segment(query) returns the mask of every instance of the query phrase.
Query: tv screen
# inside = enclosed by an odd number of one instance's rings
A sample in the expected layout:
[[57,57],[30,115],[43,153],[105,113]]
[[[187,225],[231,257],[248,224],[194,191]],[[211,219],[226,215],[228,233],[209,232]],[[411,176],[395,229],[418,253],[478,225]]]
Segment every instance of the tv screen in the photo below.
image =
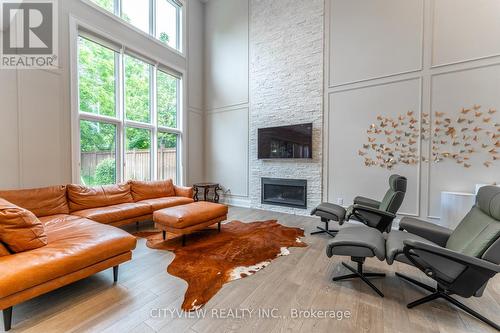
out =
[[312,158],[312,123],[305,124],[267,128],[262,128],[258,130],[258,159],[267,159],[292,158],[301,159]]

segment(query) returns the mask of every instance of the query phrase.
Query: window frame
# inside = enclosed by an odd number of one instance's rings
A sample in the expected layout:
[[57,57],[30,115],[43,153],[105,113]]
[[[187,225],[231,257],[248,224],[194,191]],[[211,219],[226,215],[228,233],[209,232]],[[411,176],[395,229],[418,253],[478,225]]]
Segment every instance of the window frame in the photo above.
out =
[[156,43],[184,57],[186,57],[185,49],[187,48],[185,38],[187,5],[186,0],[166,0],[176,8],[177,23],[176,21],[177,44],[175,48],[160,41],[156,36],[156,0],[149,0],[149,31],[147,32],[128,22],[121,17],[122,11],[122,0],[114,0],[113,8],[113,12],[107,10],[91,0],[79,0],[83,3],[102,13],[120,23],[130,28],[152,40]]
[[[73,182],[81,184],[81,168],[80,121],[84,120],[116,125],[116,184],[126,181],[125,177],[126,131],[127,127],[146,129],[150,131],[151,139],[150,175],[152,180],[158,180],[158,163],[157,159],[158,147],[158,133],[169,133],[177,135],[176,176],[175,183],[183,184],[185,177],[184,160],[186,147],[184,129],[184,120],[185,116],[183,98],[185,86],[185,73],[135,52],[130,48],[106,36],[75,22],[71,34],[74,41],[71,45],[72,79],[72,105],[73,133],[72,137],[73,147]],[[115,52],[115,105],[116,117],[102,115],[86,112],[80,110],[79,68],[79,38],[83,38],[109,49]],[[149,65],[150,71],[149,93],[150,115],[150,124],[126,119],[125,100],[125,56],[131,56]],[[177,103],[177,128],[158,126],[157,94],[156,79],[158,70],[177,79],[177,89],[176,93]]]

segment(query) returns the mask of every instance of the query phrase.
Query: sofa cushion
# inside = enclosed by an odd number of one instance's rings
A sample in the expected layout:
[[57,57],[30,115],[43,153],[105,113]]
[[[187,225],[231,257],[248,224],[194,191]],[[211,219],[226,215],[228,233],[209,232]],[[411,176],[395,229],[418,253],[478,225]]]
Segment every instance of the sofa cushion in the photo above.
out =
[[171,179],[167,180],[155,181],[128,181],[131,186],[131,191],[134,201],[140,201],[150,199],[175,196],[175,191],[173,183]]
[[118,184],[116,185],[89,187],[78,185],[68,185],[68,193],[69,205],[71,212],[94,208],[134,202],[130,190],[130,184]]
[[154,211],[165,208],[182,205],[187,204],[194,202],[195,201],[191,198],[183,197],[165,197],[161,198],[149,199],[138,202],[138,203],[142,203],[147,204],[151,206],[153,211]]
[[7,296],[54,279],[77,271],[113,257],[134,250],[137,239],[121,229],[98,223],[82,218],[64,220],[63,222],[47,225],[46,229],[48,240],[48,245],[31,251],[14,254],[0,258],[0,270],[2,274],[0,281],[0,298]]
[[45,226],[56,223],[61,223],[68,220],[73,220],[81,218],[79,216],[63,214],[56,214],[58,215],[53,215],[41,217],[39,219],[44,225]]
[[66,196],[66,186],[52,186],[43,188],[16,190],[0,191],[0,197],[18,206],[26,209],[30,211],[38,217],[59,214],[69,214],[69,209]]
[[10,253],[10,252],[3,243],[0,242],[0,257],[6,256],[11,254]]
[[152,209],[150,205],[145,203],[126,203],[104,207],[87,209],[73,212],[72,214],[78,216],[87,218],[94,221],[107,224],[128,219],[130,219],[150,214],[152,213]]
[[47,238],[43,225],[37,217],[31,212],[23,208],[21,208],[5,200],[0,198],[0,242],[4,243],[12,252],[21,252],[30,250],[45,246],[47,243]]
[[178,186],[174,185],[175,195],[175,196],[182,197],[193,198],[194,194],[193,187],[186,187]]

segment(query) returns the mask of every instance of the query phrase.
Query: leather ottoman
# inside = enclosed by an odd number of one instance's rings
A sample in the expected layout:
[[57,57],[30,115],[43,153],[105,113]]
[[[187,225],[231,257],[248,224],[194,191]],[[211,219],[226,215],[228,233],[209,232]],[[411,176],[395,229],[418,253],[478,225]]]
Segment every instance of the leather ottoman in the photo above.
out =
[[163,231],[163,239],[166,240],[167,232],[170,232],[178,235],[182,235],[182,240],[184,246],[185,244],[185,237],[186,235],[203,229],[214,224],[218,224],[218,230],[220,231],[221,222],[227,219],[228,206],[216,203],[201,201],[179,206],[167,208],[154,212],[153,219],[157,228]]

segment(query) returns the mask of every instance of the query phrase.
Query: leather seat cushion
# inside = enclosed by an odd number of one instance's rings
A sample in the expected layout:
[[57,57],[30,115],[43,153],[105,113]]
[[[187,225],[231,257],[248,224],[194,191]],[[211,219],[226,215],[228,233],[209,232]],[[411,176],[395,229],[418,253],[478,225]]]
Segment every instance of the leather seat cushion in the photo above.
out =
[[21,252],[39,248],[45,246],[47,243],[47,238],[44,226],[36,216],[31,212],[23,208],[21,208],[5,200],[0,198],[0,241],[7,246],[10,251],[15,252]]
[[80,218],[79,216],[63,214],[58,214],[54,215],[41,217],[38,219],[46,226],[53,224],[61,223],[66,221],[78,219]]
[[78,185],[68,185],[68,189],[67,192],[69,201],[69,205],[71,212],[84,210],[94,208],[103,207],[127,203],[133,203],[134,201],[130,192],[130,184],[117,184],[115,185],[89,187]]
[[48,245],[31,251],[14,254],[0,258],[0,270],[2,274],[0,281],[0,298],[4,297],[51,280],[77,271],[113,257],[133,250],[136,245],[136,238],[120,229],[91,221],[83,218],[65,220],[60,223],[55,223],[45,226],[48,239]]
[[150,199],[166,197],[171,197],[176,195],[175,190],[173,183],[171,179],[167,180],[155,181],[128,181],[131,186],[131,193],[135,202]]
[[191,198],[185,197],[166,197],[162,198],[158,198],[143,200],[136,203],[141,203],[148,204],[151,206],[153,211],[175,206],[192,203],[195,201]]
[[364,226],[357,226],[353,227],[346,227],[341,229],[333,240],[330,241],[327,247],[327,253],[328,257],[332,257],[334,255],[341,255],[355,257],[371,257],[375,256],[382,261],[385,259],[385,240],[383,234],[379,231],[373,228],[368,228]]
[[405,240],[412,240],[421,242],[433,245],[438,246],[438,245],[424,238],[417,235],[402,231],[394,230],[387,234],[386,247],[386,257],[387,263],[391,265],[396,260],[404,263],[411,264],[404,254],[403,249]]
[[226,216],[228,212],[228,207],[225,205],[203,201],[201,202],[196,202],[184,205],[167,208],[154,212],[153,217],[154,222],[165,226],[180,229],[199,224],[221,217]]
[[0,191],[0,197],[18,206],[26,209],[30,211],[38,217],[60,214],[69,214],[69,208],[66,196],[67,186],[52,186],[43,188],[30,189],[14,190]]
[[147,215],[152,213],[152,209],[150,205],[145,203],[126,203],[104,207],[88,209],[73,212],[72,214],[78,216],[87,218],[94,221],[107,224],[120,221],[142,216]]

